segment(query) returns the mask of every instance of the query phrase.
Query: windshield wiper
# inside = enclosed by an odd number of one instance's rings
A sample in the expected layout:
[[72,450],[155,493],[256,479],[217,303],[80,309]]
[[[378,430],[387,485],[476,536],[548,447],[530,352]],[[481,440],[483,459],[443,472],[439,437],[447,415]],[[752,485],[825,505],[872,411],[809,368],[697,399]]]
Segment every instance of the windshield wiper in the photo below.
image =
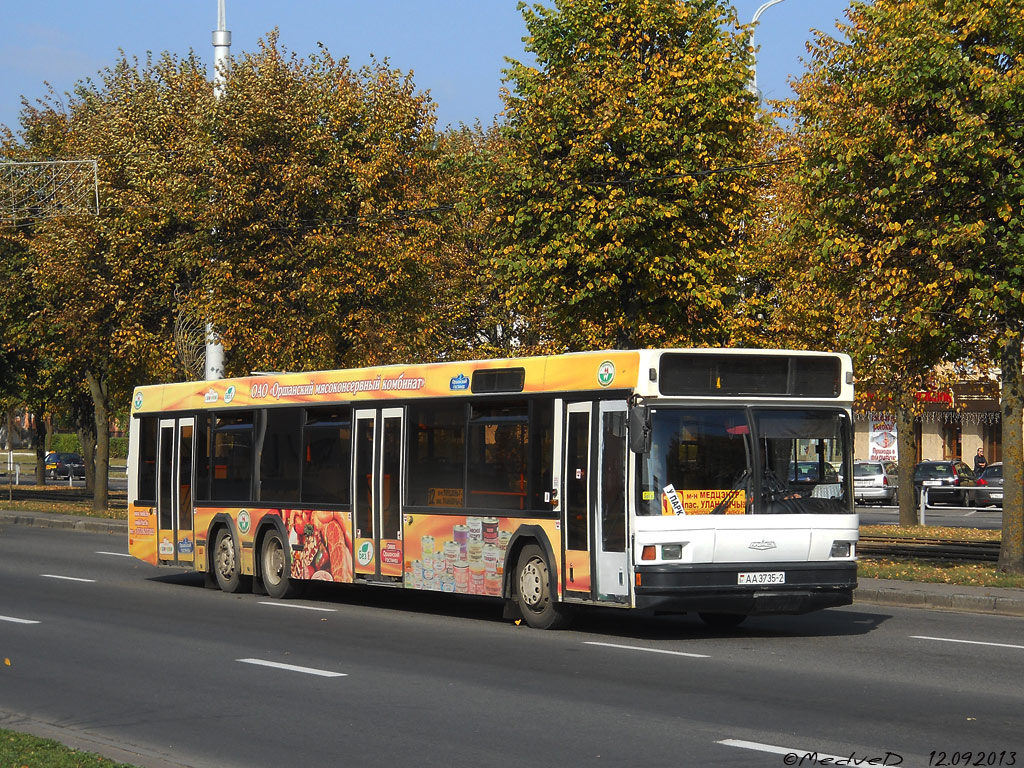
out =
[[749,469],[745,469],[727,495],[711,510],[709,514],[723,514],[733,501],[744,488],[749,477],[750,473]]

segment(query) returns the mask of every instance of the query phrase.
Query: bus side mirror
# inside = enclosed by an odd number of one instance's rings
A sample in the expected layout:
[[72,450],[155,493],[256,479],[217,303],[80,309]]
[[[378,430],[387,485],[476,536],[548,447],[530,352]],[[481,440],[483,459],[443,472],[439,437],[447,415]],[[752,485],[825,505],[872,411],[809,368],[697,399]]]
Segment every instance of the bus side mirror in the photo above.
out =
[[651,424],[648,409],[641,405],[635,405],[630,408],[628,416],[628,431],[630,448],[634,453],[644,454],[649,452],[651,443]]

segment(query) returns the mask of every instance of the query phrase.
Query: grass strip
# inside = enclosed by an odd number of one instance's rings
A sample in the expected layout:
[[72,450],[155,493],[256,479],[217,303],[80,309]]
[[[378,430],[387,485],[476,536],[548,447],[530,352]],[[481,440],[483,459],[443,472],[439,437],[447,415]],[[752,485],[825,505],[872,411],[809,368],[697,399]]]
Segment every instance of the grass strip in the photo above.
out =
[[0,766],[7,768],[136,768],[130,764],[114,762],[97,754],[69,748],[55,741],[0,728]]

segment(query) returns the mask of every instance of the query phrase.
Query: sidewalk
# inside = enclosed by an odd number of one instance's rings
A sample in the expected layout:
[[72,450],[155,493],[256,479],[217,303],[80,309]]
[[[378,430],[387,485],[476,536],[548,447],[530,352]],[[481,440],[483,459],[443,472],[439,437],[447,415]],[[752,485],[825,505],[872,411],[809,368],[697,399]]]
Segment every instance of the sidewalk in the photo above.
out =
[[[855,604],[867,604],[922,608],[972,613],[985,613],[1024,617],[1024,589],[951,585],[947,584],[861,578],[855,594]],[[86,532],[127,535],[127,520],[73,516],[53,513],[0,511],[0,525],[10,524],[29,525],[40,527],[70,529]]]

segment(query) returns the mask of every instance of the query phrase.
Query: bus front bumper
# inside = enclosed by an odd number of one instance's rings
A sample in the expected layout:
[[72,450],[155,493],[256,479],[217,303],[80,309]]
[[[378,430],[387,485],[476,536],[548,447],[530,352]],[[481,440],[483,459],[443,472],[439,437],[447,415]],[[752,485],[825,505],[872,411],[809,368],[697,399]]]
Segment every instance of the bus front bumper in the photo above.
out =
[[[747,615],[800,614],[826,608],[852,604],[857,581],[857,568],[854,560],[834,563],[732,563],[725,565],[661,565],[636,567],[635,607],[670,612],[698,612],[731,613]],[[761,576],[772,583],[739,583],[743,580],[756,579]]]

